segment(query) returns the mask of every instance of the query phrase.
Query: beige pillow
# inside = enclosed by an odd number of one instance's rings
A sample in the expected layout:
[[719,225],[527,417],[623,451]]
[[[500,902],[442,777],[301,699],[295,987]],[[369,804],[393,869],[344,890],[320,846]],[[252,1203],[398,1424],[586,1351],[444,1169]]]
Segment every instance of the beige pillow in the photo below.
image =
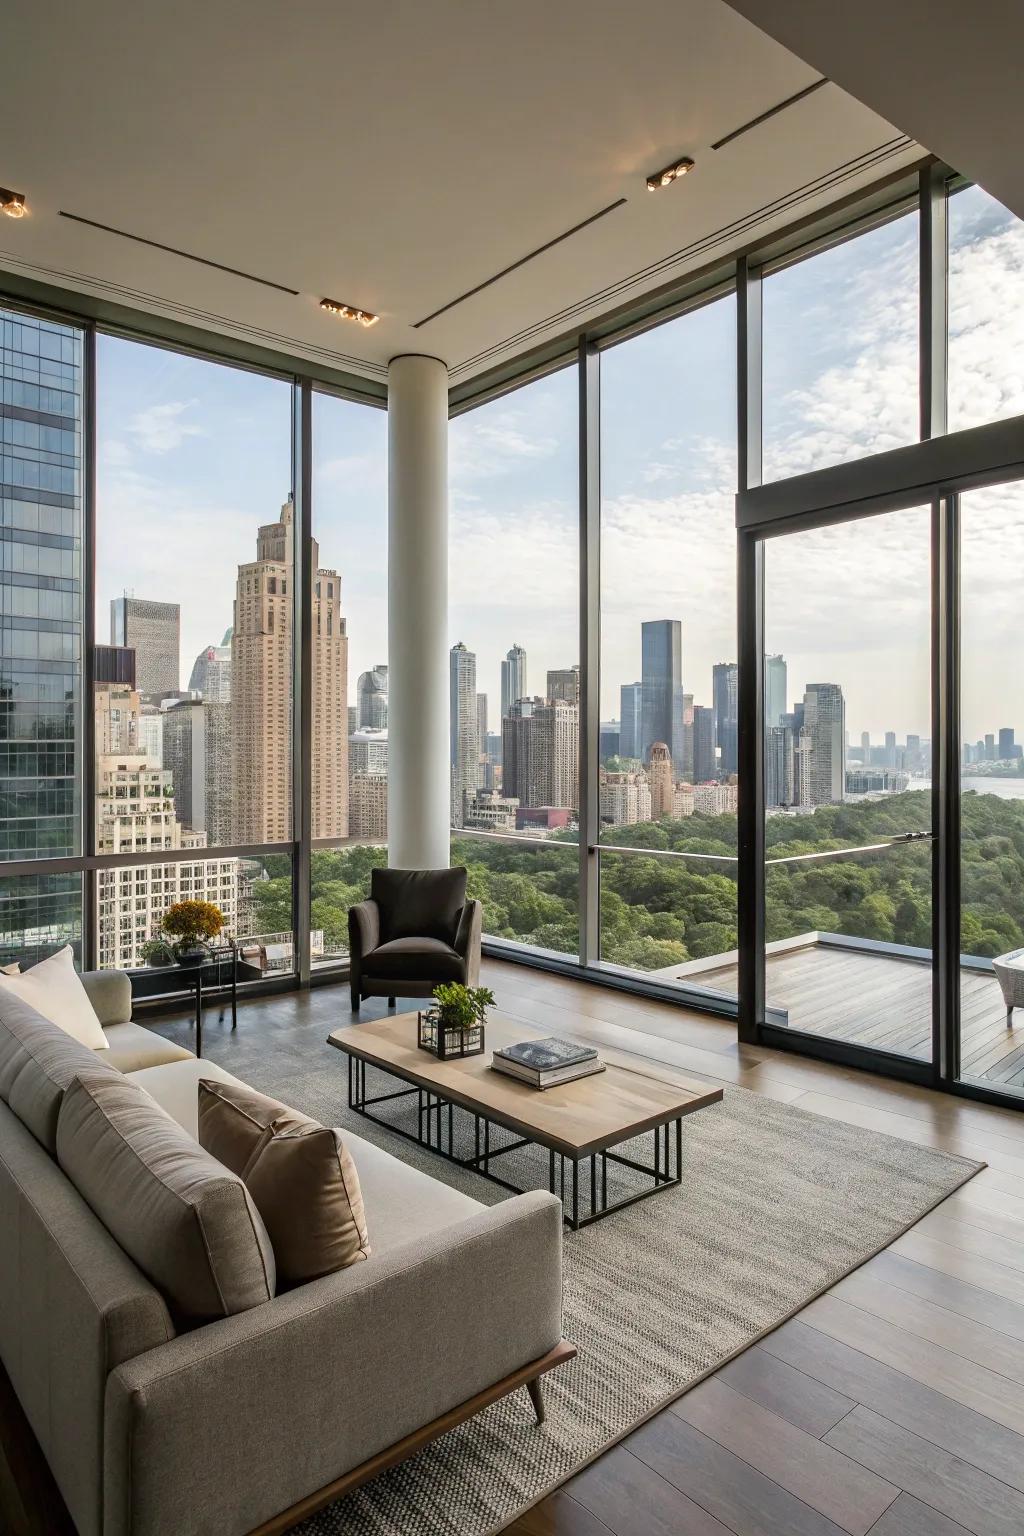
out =
[[23,973],[14,976],[0,975],[0,989],[25,1001],[39,1014],[85,1046],[95,1050],[108,1049],[108,1042],[83,984],[75,969],[72,946],[68,945]]
[[338,1130],[325,1128],[313,1120],[253,1090],[211,1080],[199,1080],[199,1143],[214,1156],[225,1154],[227,1166],[235,1169],[248,1151],[241,1175],[271,1237],[280,1288],[299,1285],[368,1258],[370,1251],[357,1170]]
[[275,1267],[271,1242],[254,1202],[241,1180],[216,1161],[136,1083],[98,1066],[81,1072],[65,1091],[57,1121],[56,1156],[65,1174],[114,1238],[164,1296],[179,1326],[191,1327],[248,1310],[275,1295]]
[[14,963],[0,968],[0,975],[9,976],[17,976],[21,974],[19,963]]

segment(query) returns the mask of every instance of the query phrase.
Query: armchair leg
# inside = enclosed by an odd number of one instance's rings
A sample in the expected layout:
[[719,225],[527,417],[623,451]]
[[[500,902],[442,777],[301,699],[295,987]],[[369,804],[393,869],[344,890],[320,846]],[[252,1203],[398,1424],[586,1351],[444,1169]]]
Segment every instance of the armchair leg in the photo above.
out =
[[350,989],[351,1001],[351,1008],[353,1013],[359,1012],[361,1004],[361,997],[359,988],[353,985]]
[[535,1412],[537,1424],[544,1424],[546,1416],[542,1388],[542,1380],[539,1376],[527,1381],[526,1386]]
[[396,996],[388,996],[388,1008],[396,1008]]

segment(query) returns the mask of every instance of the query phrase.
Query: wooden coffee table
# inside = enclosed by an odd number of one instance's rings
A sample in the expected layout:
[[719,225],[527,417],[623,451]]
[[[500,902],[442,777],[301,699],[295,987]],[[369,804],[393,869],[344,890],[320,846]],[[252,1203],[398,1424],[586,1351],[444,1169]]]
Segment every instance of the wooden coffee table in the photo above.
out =
[[[682,1181],[682,1117],[722,1099],[722,1089],[694,1081],[669,1081],[645,1071],[608,1063],[604,1072],[540,1091],[490,1068],[491,1051],[531,1038],[544,1038],[544,1032],[493,1012],[487,1016],[485,1054],[440,1060],[417,1046],[417,1013],[410,1012],[336,1030],[327,1039],[348,1058],[348,1103],[355,1112],[516,1193],[522,1190],[492,1170],[492,1162],[532,1143],[548,1150],[548,1188],[561,1196],[566,1222],[575,1230]],[[404,1130],[374,1111],[374,1106],[417,1095],[416,1131]],[[624,1167],[642,1178],[645,1188],[614,1200],[608,1198],[608,1164]],[[371,1096],[367,1092],[367,1065],[408,1085]],[[455,1153],[456,1123],[461,1114],[472,1116],[473,1152],[467,1156]],[[618,1150],[624,1142],[651,1137],[650,1161],[641,1161]],[[493,1126],[512,1132],[515,1139],[492,1145]]]

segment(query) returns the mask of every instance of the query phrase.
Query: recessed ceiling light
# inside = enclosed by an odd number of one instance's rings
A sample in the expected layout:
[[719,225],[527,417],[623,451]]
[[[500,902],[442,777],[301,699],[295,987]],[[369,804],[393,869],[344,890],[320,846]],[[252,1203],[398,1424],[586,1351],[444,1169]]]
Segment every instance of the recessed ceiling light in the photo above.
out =
[[365,327],[369,327],[377,323],[380,316],[371,312],[327,298],[321,298],[320,303],[320,308],[329,313],[340,317],[358,322]]
[[657,190],[684,176],[694,168],[694,162],[692,158],[684,156],[664,169],[647,177],[646,182],[647,189],[651,191]]
[[25,216],[29,211],[23,194],[0,187],[0,210],[8,217],[19,219]]

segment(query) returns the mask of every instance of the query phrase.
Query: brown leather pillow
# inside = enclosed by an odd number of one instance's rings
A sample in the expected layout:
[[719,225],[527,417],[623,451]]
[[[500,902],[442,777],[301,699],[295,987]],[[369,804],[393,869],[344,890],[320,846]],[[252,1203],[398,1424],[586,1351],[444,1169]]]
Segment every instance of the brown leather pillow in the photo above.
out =
[[213,1155],[234,1169],[247,1151],[240,1173],[269,1234],[274,1251],[279,1289],[299,1285],[368,1258],[370,1250],[357,1171],[340,1133],[251,1089],[209,1080],[199,1080],[199,1143]]

